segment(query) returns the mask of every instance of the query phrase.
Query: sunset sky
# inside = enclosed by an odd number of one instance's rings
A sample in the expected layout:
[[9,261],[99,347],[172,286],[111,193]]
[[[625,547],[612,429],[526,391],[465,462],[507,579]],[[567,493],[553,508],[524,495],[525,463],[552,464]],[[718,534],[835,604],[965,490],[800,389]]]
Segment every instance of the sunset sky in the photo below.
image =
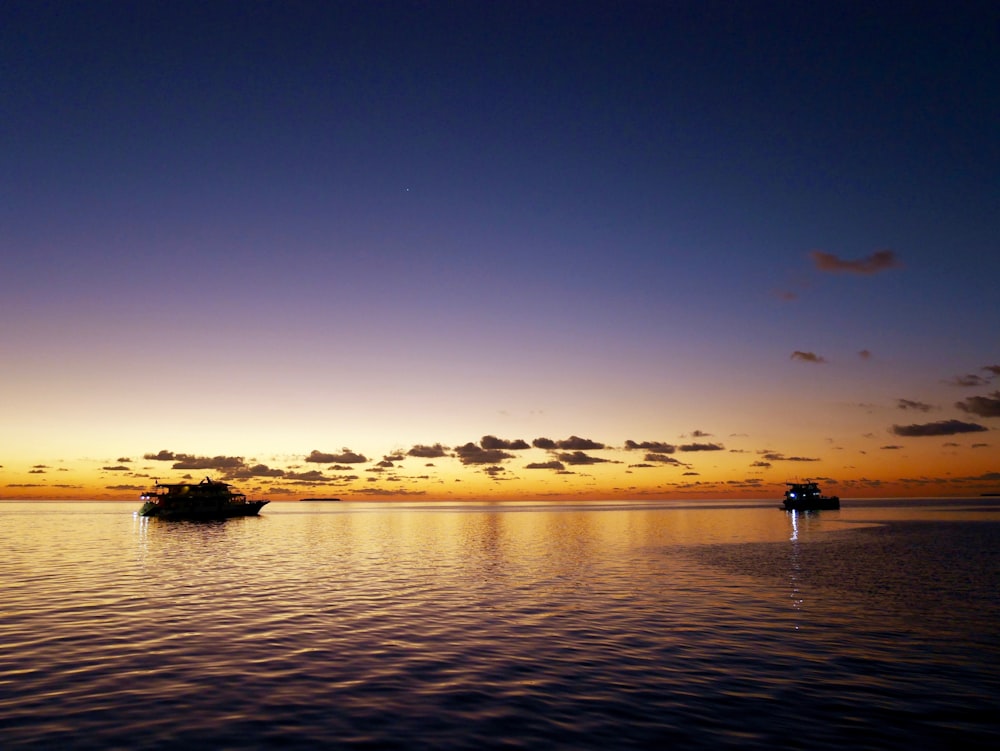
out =
[[779,498],[786,480],[811,477],[842,497],[890,495],[952,496],[1000,489],[1000,3],[901,3],[705,2],[15,2],[0,10],[0,498],[134,498],[152,482],[211,476],[273,501],[331,494],[347,499]]

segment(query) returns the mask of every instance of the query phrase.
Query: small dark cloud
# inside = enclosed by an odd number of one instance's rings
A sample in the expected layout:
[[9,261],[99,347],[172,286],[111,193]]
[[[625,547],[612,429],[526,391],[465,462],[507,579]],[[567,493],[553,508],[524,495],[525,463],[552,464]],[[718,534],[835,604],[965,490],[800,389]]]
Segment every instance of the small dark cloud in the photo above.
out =
[[492,450],[496,449],[505,450],[522,450],[530,448],[529,444],[521,439],[509,440],[501,439],[491,435],[481,437],[480,446],[485,450]]
[[975,374],[956,375],[950,380],[944,381],[949,385],[963,388],[980,387],[988,384],[991,379]]
[[547,450],[552,450],[556,448],[556,443],[554,440],[547,438],[541,437],[533,440],[532,445],[537,448]]
[[978,424],[964,422],[953,419],[922,424],[900,425],[893,425],[889,431],[893,434],[904,437],[916,437],[939,436],[978,432],[984,432],[988,429]]
[[559,461],[551,461],[545,462],[531,463],[525,466],[525,469],[541,469],[560,470],[564,470],[565,466]]
[[119,463],[131,463],[131,459],[127,457],[120,457],[115,460]]
[[653,452],[645,453],[644,460],[647,462],[655,462],[661,464],[667,464],[680,465],[683,463],[672,457],[662,453]]
[[440,458],[446,456],[447,448],[438,443],[431,446],[419,445],[414,445],[406,454],[412,457],[425,458]]
[[796,456],[785,456],[784,454],[779,452],[767,451],[762,454],[765,460],[772,461],[809,462],[821,461],[817,458]]
[[305,472],[288,472],[283,475],[283,480],[292,481],[300,483],[306,483],[327,482],[329,478],[325,477],[319,469]]
[[175,461],[175,456],[174,452],[166,450],[162,450],[155,454],[144,454],[143,458],[147,460],[162,461]]
[[490,464],[495,464],[505,459],[513,458],[513,455],[508,453],[501,449],[484,449],[473,443],[469,442],[463,446],[455,448],[455,453],[461,463],[467,465]]
[[989,372],[991,375],[991,377],[996,376],[1000,376],[1000,365],[997,364],[993,365],[984,366],[982,369]]
[[821,364],[828,362],[822,357],[813,352],[796,350],[790,355],[790,359],[806,362]]
[[877,251],[866,257],[859,259],[842,259],[834,254],[816,250],[810,253],[816,268],[823,272],[838,273],[843,272],[868,275],[878,273],[901,265],[893,251],[886,249]]
[[285,477],[285,470],[275,468],[271,468],[266,465],[258,463],[254,465],[242,467],[227,475],[231,479],[247,479],[255,477]]
[[179,470],[235,470],[244,466],[245,462],[243,457],[234,457],[224,456],[206,457],[173,452],[166,450],[162,450],[155,454],[144,454],[143,458],[147,460],[162,461],[170,461],[174,462],[172,469]]
[[605,444],[577,436],[572,435],[568,438],[557,442],[557,448],[567,450],[575,450],[580,451],[604,449]]
[[965,400],[957,402],[955,406],[968,413],[989,418],[996,417],[1000,417],[1000,390],[986,396],[977,396],[966,398]]
[[363,463],[369,461],[364,455],[358,454],[345,447],[340,454],[324,453],[314,449],[305,459],[306,462],[332,464],[336,463],[351,464]]
[[101,468],[104,471],[129,471],[130,468],[122,465],[116,466],[105,466]]
[[749,466],[760,468],[769,468],[773,465],[767,461],[755,461]]
[[724,445],[713,443],[691,443],[687,444],[679,445],[678,449],[683,452],[712,451],[724,450]]
[[179,470],[223,470],[239,468],[243,466],[245,462],[243,457],[229,457],[225,456],[203,457],[188,455],[177,455],[177,461],[172,465],[172,469]]
[[712,434],[697,429],[691,432],[691,436],[695,438],[711,437]]
[[872,354],[868,349],[863,349],[858,352],[858,356],[863,360],[868,360],[872,358]]
[[880,447],[883,450],[899,450],[904,448],[903,446],[899,445],[884,445]]
[[571,453],[560,453],[557,458],[566,464],[573,465],[590,465],[600,463],[604,463],[609,460],[591,456],[586,454],[582,451],[575,451]]
[[906,410],[910,409],[923,412],[930,411],[934,406],[918,401],[901,398],[897,399],[897,400],[897,406],[899,409]]
[[646,441],[638,442],[628,439],[625,443],[625,450],[642,450],[651,451],[660,454],[673,454],[677,448],[673,445],[665,442],[653,441]]

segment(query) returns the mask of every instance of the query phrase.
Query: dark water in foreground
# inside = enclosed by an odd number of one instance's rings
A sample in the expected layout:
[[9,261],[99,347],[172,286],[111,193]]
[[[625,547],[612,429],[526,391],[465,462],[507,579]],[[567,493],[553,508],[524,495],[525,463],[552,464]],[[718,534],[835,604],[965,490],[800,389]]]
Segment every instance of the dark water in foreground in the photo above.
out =
[[710,503],[478,504],[270,504],[260,518],[196,524],[134,518],[132,506],[115,503],[0,503],[0,745],[4,748],[439,748],[718,748],[913,749],[1000,746],[1000,498],[941,502],[846,502],[842,511],[790,516],[769,504]]

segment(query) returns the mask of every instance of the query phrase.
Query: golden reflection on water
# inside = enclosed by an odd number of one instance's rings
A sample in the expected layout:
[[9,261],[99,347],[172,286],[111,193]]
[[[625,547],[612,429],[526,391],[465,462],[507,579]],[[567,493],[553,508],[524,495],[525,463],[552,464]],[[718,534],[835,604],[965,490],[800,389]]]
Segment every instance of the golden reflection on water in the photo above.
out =
[[[24,747],[66,747],[68,738],[90,738],[92,747],[126,747],[128,737],[158,738],[166,748],[200,743],[231,748],[265,727],[302,749],[354,739],[358,746],[375,747],[434,731],[479,747],[512,732],[512,746],[605,748],[619,741],[640,749],[670,738],[685,747],[714,748],[731,740],[765,749],[800,742],[818,748],[843,748],[835,723],[849,713],[854,731],[878,734],[886,718],[923,718],[929,700],[938,709],[987,705],[995,670],[995,544],[991,525],[961,525],[962,534],[939,535],[938,508],[909,511],[867,507],[815,514],[787,514],[775,504],[727,506],[707,508],[666,503],[520,504],[271,504],[260,517],[198,524],[142,518],[121,504],[0,505],[1,601],[0,718],[22,718],[17,737]],[[913,726],[897,747],[913,747],[927,729]],[[933,551],[949,568],[923,563]],[[72,716],[74,737],[61,732]]]

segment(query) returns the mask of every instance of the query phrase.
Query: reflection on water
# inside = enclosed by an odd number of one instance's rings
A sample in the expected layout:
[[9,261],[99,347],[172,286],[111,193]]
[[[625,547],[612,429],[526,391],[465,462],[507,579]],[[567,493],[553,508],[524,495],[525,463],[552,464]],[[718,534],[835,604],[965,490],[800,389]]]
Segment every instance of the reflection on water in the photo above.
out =
[[272,504],[261,517],[209,523],[164,522],[135,516],[120,504],[0,504],[0,606],[0,719],[5,747],[254,748],[261,746],[419,748],[492,747],[637,748],[675,744],[693,748],[791,746],[897,748],[995,744],[998,683],[997,523],[981,507],[868,506],[814,514],[785,513],[773,507],[721,502],[705,506],[666,503],[542,504]]

